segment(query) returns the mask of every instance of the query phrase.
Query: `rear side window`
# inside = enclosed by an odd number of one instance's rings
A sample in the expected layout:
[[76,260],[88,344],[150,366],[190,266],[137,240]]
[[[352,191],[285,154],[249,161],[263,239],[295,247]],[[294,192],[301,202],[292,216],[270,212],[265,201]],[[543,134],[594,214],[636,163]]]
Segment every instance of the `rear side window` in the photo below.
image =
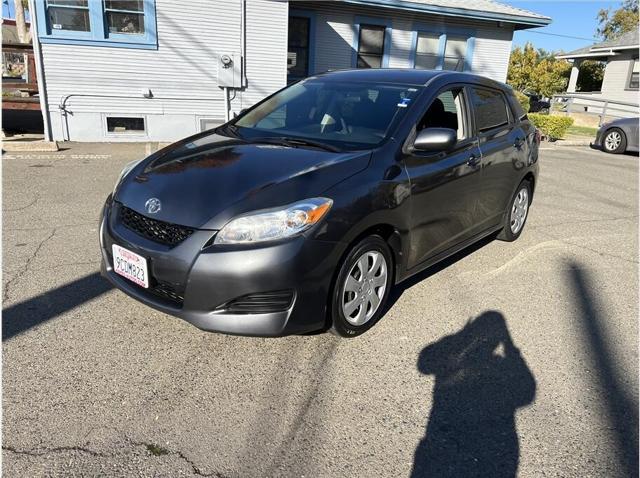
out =
[[484,132],[502,126],[509,124],[509,119],[508,108],[505,97],[502,93],[496,91],[480,88],[472,88],[472,101],[474,108],[474,113],[476,125],[478,132]]
[[511,100],[511,105],[516,117],[522,121],[527,119],[527,114],[524,110],[522,106],[513,92],[510,94]]

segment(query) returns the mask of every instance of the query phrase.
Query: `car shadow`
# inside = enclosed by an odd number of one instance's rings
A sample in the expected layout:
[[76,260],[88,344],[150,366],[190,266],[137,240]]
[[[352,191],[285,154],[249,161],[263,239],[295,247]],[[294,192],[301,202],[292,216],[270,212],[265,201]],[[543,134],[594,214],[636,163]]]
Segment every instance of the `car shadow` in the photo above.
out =
[[535,401],[536,380],[511,339],[503,314],[495,311],[488,311],[469,321],[460,331],[425,347],[419,355],[417,367],[422,374],[435,376],[433,403],[424,437],[416,449],[411,477],[516,477],[519,459],[519,441],[515,424],[515,411]]

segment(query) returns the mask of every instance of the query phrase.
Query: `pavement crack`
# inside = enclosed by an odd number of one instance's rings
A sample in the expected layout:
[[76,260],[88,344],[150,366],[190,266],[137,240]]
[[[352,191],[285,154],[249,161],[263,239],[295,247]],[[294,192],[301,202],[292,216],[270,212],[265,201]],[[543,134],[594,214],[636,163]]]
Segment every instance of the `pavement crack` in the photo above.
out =
[[24,210],[33,206],[37,203],[39,199],[38,195],[35,195],[34,199],[30,202],[27,205],[12,209],[5,209],[5,212],[16,212]]
[[29,269],[31,264],[35,259],[42,248],[49,240],[53,238],[56,233],[57,229],[55,228],[51,230],[50,234],[41,241],[40,242],[34,251],[27,260],[24,265],[5,285],[3,296],[3,302],[7,302],[10,296],[11,288],[15,282],[21,278]]
[[225,475],[216,472],[208,473],[202,471],[192,460],[187,457],[179,450],[170,450],[150,442],[132,442],[132,445],[137,446],[144,446],[152,456],[172,455],[178,457],[187,463],[192,469],[193,473],[197,476],[217,478],[226,478]]
[[108,457],[109,455],[102,453],[80,446],[63,446],[51,448],[35,449],[28,449],[24,450],[3,444],[2,449],[19,455],[38,456],[42,456],[51,453],[59,453],[73,451],[81,452],[98,457]]

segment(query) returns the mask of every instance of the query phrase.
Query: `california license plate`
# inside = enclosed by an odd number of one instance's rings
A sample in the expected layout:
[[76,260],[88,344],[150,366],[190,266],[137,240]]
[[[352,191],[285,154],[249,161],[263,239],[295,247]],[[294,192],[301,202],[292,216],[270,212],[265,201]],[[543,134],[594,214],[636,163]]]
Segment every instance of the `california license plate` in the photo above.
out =
[[145,288],[149,287],[147,268],[147,262],[145,258],[127,249],[113,243],[112,249],[113,255],[113,266],[116,273]]

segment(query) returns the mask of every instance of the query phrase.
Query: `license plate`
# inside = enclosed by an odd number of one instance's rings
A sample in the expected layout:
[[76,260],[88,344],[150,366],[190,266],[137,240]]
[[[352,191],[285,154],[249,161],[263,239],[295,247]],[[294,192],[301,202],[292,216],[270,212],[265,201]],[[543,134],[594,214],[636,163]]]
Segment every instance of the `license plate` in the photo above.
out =
[[145,258],[123,247],[113,244],[112,248],[113,254],[113,261],[114,271],[118,274],[145,288],[149,287],[147,268],[147,262]]

